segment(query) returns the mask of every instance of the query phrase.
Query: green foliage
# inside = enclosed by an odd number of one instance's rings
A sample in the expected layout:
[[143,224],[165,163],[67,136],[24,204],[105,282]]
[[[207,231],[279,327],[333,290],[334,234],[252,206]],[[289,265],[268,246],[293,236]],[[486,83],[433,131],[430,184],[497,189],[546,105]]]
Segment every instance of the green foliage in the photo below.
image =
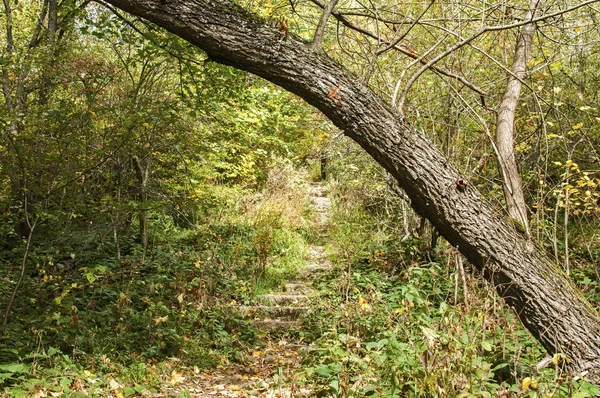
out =
[[[247,321],[231,313],[226,304],[252,302],[256,295],[283,284],[304,260],[307,243],[321,240],[311,224],[304,179],[294,166],[310,166],[313,180],[319,179],[315,159],[327,155],[334,218],[327,234],[327,250],[338,269],[315,282],[322,299],[308,320],[305,338],[312,343],[302,380],[319,395],[391,397],[416,396],[595,396],[599,390],[584,380],[573,381],[561,374],[560,363],[536,373],[531,368],[543,356],[538,345],[501,306],[493,291],[463,272],[452,247],[428,248],[430,232],[414,233],[419,220],[385,182],[384,173],[364,152],[345,138],[330,139],[331,125],[294,96],[248,74],[206,60],[206,55],[181,39],[136,19],[129,24],[95,3],[82,9],[76,1],[62,1],[57,13],[61,33],[54,37],[41,2],[12,2],[15,50],[9,55],[6,38],[2,40],[3,97],[0,107],[0,214],[0,307],[4,310],[20,276],[28,219],[39,220],[25,264],[24,279],[6,326],[0,331],[0,389],[10,396],[34,396],[42,391],[64,396],[141,396],[159,387],[170,370],[168,358],[177,357],[181,367],[208,367],[241,360],[258,335]],[[551,51],[540,35],[527,83],[536,92],[523,95],[515,123],[517,133],[515,150],[533,214],[532,229],[539,239],[546,239],[558,262],[571,262],[570,274],[594,304],[600,302],[598,283],[598,147],[598,58],[587,50]],[[473,115],[482,100],[431,74],[417,82],[406,108],[407,120],[439,146],[489,199],[502,206],[497,165],[484,159],[494,150],[483,133],[493,121],[492,114]],[[284,18],[293,33],[310,40],[321,11],[300,2],[240,1],[241,6],[272,23]],[[374,48],[340,27],[323,41],[331,57],[360,75],[371,61]],[[479,61],[465,47],[438,64],[442,69],[459,72],[492,93],[506,72]],[[409,61],[384,52],[370,81],[377,92],[394,86],[394,72],[405,71]],[[475,43],[489,52],[490,58],[503,59],[511,34],[498,33]],[[396,20],[400,6],[403,14],[415,19],[421,7],[382,3],[377,18]],[[417,24],[405,44],[424,49],[438,40]],[[460,36],[467,37],[480,19],[475,7],[465,7]],[[454,10],[436,2],[430,10],[449,24]],[[397,31],[381,23],[377,30],[396,38]],[[7,13],[1,13],[0,22],[7,27]]]
[[[300,383],[310,387],[317,396],[356,397],[402,397],[406,396],[471,397],[512,396],[534,397],[557,396],[592,396],[597,388],[584,381],[573,381],[561,373],[560,357],[548,368],[536,372],[532,369],[545,356],[543,351],[529,333],[522,328],[514,314],[503,309],[491,288],[466,275],[463,283],[456,264],[456,254],[447,248],[438,251],[441,255],[436,263],[427,261],[422,254],[422,243],[416,236],[399,243],[397,232],[384,226],[395,219],[357,200],[356,188],[348,189],[354,182],[341,180],[332,184],[338,193],[329,237],[330,251],[336,254],[336,270],[314,282],[321,296],[309,318],[306,337],[312,344],[305,361]],[[402,266],[389,267],[395,257],[404,257]]]
[[[20,272],[26,218],[40,217],[25,266],[24,278],[7,323],[0,333],[0,357],[0,390],[18,397],[44,390],[76,397],[84,392],[101,395],[116,389],[102,375],[115,374],[125,382],[117,390],[131,397],[160,384],[158,364],[175,355],[182,358],[180,366],[207,367],[229,361],[240,361],[256,334],[251,325],[227,309],[229,302],[248,302],[259,292],[282,283],[303,259],[307,208],[295,205],[306,200],[300,182],[293,179],[290,159],[299,159],[314,148],[310,127],[313,111],[292,96],[247,74],[214,64],[194,61],[205,56],[188,44],[138,21],[132,22],[141,35],[114,15],[97,6],[70,12],[71,2],[61,3],[62,42],[54,48],[42,39],[29,64],[24,53],[10,59],[11,69],[27,71],[25,86],[34,88],[16,109],[0,104],[1,126],[10,140],[0,143],[0,210],[4,216],[0,226],[0,262],[0,306],[3,314]],[[25,48],[39,11],[34,4],[19,2],[13,11],[18,48]],[[62,365],[68,368],[68,378],[57,378]],[[9,121],[18,121],[16,134],[9,133]],[[47,350],[49,358],[31,357]]]
[[[152,245],[145,249],[133,239],[121,239],[121,258],[114,257],[114,241],[96,245],[97,236],[89,229],[71,231],[67,240],[55,240],[52,245],[38,244],[30,256],[30,262],[36,264],[35,269],[27,272],[22,289],[14,305],[13,316],[0,336],[0,345],[15,349],[0,352],[0,363],[4,363],[0,386],[11,393],[41,389],[57,392],[61,382],[44,372],[29,383],[34,370],[28,365],[20,365],[41,348],[49,347],[49,355],[53,356],[60,352],[67,354],[74,377],[84,377],[84,369],[95,368],[99,374],[117,374],[126,384],[122,393],[127,396],[157,386],[162,380],[154,376],[160,371],[154,363],[161,363],[172,357],[181,357],[180,366],[205,368],[224,362],[243,360],[246,347],[255,341],[256,333],[249,322],[232,313],[227,306],[230,302],[247,303],[260,292],[274,287],[288,279],[302,259],[305,249],[302,236],[309,209],[295,204],[306,201],[305,192],[292,167],[274,168],[264,190],[259,192],[216,185],[205,195],[221,201],[221,206],[202,210],[204,223],[192,229],[179,228],[173,218],[156,212],[149,213],[148,218],[158,227],[151,240]],[[5,252],[3,261],[14,262],[19,251]],[[262,268],[257,260],[263,247],[266,267]],[[56,370],[57,364],[52,362],[35,365]],[[1,277],[12,278],[15,270],[7,269]],[[95,383],[94,387],[103,391],[111,386]],[[91,388],[90,380],[82,380],[83,389]],[[36,325],[31,331],[25,328],[26,324]]]

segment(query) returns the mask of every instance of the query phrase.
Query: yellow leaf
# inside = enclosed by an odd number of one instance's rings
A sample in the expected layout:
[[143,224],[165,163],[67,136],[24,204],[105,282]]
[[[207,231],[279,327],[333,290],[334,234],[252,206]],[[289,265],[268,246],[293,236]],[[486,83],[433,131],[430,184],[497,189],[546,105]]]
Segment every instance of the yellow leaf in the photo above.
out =
[[530,384],[531,386],[532,381],[530,377],[526,377],[522,380],[521,387],[522,391],[525,391],[529,390]]
[[152,320],[154,321],[156,325],[158,325],[167,321],[168,320],[168,316],[164,316],[162,317],[158,317]]
[[562,357],[562,354],[558,353],[553,355],[552,363],[555,365],[558,365],[559,362]]
[[359,305],[362,311],[370,312],[372,310],[372,306],[370,305],[366,299],[361,296],[360,295],[358,299]]
[[582,128],[584,124],[581,122],[573,126],[572,127],[573,130],[577,130]]

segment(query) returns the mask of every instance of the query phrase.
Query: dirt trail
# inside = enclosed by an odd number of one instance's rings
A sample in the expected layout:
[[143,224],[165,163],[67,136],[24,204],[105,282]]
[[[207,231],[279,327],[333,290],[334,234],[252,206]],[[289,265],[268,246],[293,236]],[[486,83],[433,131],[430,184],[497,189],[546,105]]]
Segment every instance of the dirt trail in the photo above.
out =
[[[326,257],[324,246],[310,245],[308,249],[308,257],[304,267],[300,268],[296,278],[286,283],[282,292],[274,292],[261,296],[254,306],[237,306],[236,310],[251,318],[255,326],[263,331],[262,344],[249,352],[248,364],[225,365],[209,371],[200,371],[190,374],[181,375],[175,372],[168,382],[175,383],[172,388],[165,388],[159,396],[178,396],[183,391],[187,390],[190,397],[209,398],[236,397],[257,397],[280,398],[303,395],[304,391],[293,382],[295,370],[299,367],[301,358],[300,350],[304,347],[295,331],[302,330],[302,319],[310,309],[310,301],[312,297],[311,283],[318,272],[331,269],[331,265]],[[329,220],[330,199],[326,195],[326,190],[321,183],[313,183],[310,188],[310,196],[316,212],[316,229],[321,235],[326,231]]]

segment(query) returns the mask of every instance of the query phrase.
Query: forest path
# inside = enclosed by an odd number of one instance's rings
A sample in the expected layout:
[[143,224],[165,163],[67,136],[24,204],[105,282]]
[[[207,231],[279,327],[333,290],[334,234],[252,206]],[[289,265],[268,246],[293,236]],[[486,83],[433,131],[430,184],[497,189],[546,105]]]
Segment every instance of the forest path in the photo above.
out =
[[[309,303],[314,297],[311,285],[317,273],[332,269],[325,252],[325,247],[319,244],[313,244],[308,247],[307,261],[298,271],[297,276],[284,285],[284,291],[270,293],[259,297],[256,306],[237,306],[236,310],[251,318],[255,327],[262,331],[261,336],[255,347],[249,350],[247,363],[218,366],[216,369],[198,371],[191,374],[180,375],[175,372],[173,377],[180,377],[180,382],[171,388],[165,388],[158,396],[182,396],[183,390],[189,392],[189,396],[198,398],[247,397],[285,398],[293,396],[301,396],[307,393],[294,383],[295,370],[300,367],[301,355],[300,351],[305,347],[298,332],[302,331],[302,319],[310,309]],[[310,198],[315,210],[315,230],[318,235],[318,241],[322,241],[328,227],[331,202],[322,183],[312,183],[310,187]]]

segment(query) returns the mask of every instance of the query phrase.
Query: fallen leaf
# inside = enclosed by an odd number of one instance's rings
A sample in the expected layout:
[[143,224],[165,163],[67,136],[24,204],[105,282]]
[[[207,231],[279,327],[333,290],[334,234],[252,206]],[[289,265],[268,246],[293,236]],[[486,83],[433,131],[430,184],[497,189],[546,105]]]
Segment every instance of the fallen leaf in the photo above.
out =
[[44,389],[43,389],[36,391],[34,394],[34,398],[42,398],[47,396],[47,395]]
[[177,384],[182,382],[186,379],[182,376],[183,375],[175,370],[173,370],[171,374],[170,383],[171,384]]
[[112,379],[110,380],[109,381],[109,385],[112,390],[116,390],[120,388],[120,386],[118,382],[113,379]]

